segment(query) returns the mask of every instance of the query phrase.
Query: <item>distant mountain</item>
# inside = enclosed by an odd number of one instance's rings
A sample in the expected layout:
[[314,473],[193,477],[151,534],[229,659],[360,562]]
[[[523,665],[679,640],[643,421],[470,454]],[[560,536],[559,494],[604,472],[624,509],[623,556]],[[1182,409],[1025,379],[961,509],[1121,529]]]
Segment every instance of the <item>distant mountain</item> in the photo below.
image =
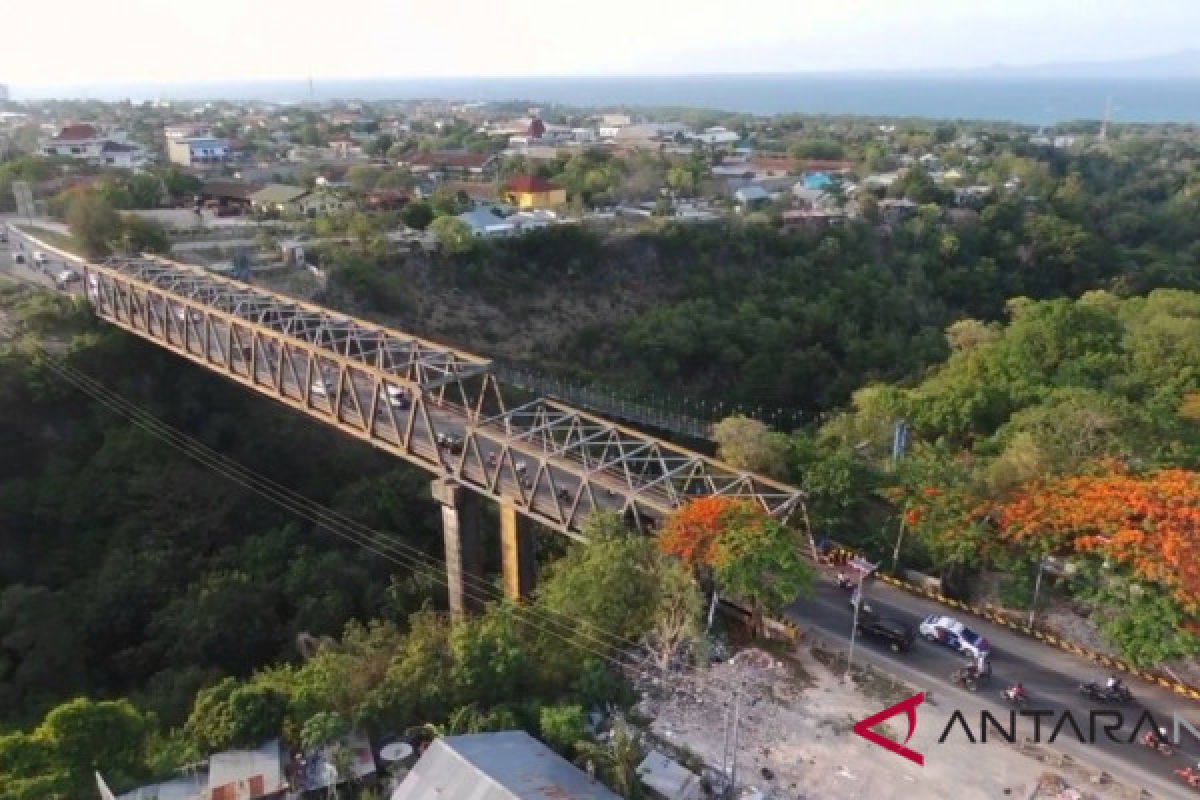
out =
[[1092,79],[1096,78],[1119,79],[1200,79],[1200,49],[1190,49],[1174,53],[1140,58],[1109,61],[1052,63],[1031,65],[1011,65],[1001,64],[969,70],[938,70],[937,75],[944,76],[1004,78],[1071,78]]

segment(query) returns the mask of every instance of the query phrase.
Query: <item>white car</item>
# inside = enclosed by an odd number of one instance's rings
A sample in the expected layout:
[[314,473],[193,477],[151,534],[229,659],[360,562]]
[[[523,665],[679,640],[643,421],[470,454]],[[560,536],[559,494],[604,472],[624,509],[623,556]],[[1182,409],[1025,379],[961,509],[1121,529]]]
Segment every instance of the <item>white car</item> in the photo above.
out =
[[333,395],[335,391],[333,384],[329,380],[321,378],[314,378],[311,384],[311,394],[315,397],[327,398]]
[[405,409],[409,408],[411,404],[411,400],[409,392],[406,388],[387,384],[384,387],[383,397],[390,406],[399,409]]
[[929,615],[920,624],[918,630],[923,637],[932,642],[943,644],[963,654],[976,658],[990,653],[990,644],[984,637],[968,628],[961,622],[951,617],[936,615]]

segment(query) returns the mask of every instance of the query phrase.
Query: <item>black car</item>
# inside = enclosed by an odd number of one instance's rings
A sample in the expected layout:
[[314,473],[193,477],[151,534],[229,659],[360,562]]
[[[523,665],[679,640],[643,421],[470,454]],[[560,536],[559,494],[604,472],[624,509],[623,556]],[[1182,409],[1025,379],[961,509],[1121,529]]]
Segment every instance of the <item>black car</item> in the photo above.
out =
[[916,637],[915,629],[911,625],[892,618],[882,617],[872,613],[861,613],[858,622],[858,631],[863,636],[880,640],[886,643],[892,651],[897,653],[910,649]]

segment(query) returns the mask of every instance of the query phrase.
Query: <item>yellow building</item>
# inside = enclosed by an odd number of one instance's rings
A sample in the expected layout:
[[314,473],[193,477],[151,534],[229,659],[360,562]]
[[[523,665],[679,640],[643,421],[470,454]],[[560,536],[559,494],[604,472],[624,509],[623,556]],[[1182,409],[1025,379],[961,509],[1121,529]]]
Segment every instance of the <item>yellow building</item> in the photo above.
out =
[[512,178],[505,184],[503,194],[506,202],[520,209],[541,208],[552,208],[566,204],[566,190],[551,182],[532,176],[525,175]]

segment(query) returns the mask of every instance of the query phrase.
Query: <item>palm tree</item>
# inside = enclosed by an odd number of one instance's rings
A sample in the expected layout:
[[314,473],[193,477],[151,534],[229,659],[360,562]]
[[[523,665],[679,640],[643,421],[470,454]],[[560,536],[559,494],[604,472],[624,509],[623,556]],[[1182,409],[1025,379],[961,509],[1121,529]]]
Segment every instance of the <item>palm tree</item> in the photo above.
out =
[[591,774],[597,766],[601,769],[606,783],[626,800],[641,800],[645,795],[637,770],[643,757],[642,734],[619,715],[614,720],[610,736],[607,742],[579,741],[576,746],[580,761],[586,764]]

